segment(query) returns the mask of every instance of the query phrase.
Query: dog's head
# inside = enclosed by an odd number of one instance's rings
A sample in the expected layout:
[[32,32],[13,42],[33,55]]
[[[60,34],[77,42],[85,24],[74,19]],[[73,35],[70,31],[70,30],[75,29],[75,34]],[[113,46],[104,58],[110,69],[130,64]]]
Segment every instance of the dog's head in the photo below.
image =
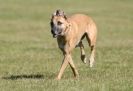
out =
[[64,36],[68,27],[69,23],[68,24],[67,18],[63,11],[59,10],[56,10],[55,13],[52,14],[51,23],[50,21],[51,28],[51,32],[54,38],[58,37],[59,36]]

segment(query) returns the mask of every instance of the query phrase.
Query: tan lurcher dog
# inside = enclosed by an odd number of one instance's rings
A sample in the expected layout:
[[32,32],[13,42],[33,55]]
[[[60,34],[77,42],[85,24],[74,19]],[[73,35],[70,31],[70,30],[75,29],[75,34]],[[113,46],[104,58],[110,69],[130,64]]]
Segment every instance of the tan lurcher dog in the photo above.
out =
[[86,63],[86,59],[85,54],[84,47],[82,43],[82,40],[85,36],[91,48],[91,53],[89,61],[90,67],[92,67],[94,62],[95,51],[95,47],[97,34],[97,29],[95,24],[93,20],[89,17],[85,15],[81,14],[76,14],[72,16],[69,18],[67,18],[63,11],[59,10],[56,10],[56,11],[52,16],[50,24],[51,24],[51,32],[53,35],[53,37],[57,38],[58,45],[61,50],[63,53],[64,57],[61,68],[60,69],[59,73],[57,77],[58,80],[61,79],[63,73],[68,64],[69,64],[74,74],[74,77],[78,77],[79,74],[78,73],[77,69],[76,69],[72,59],[71,54],[72,50],[77,46],[79,46],[81,50],[81,58],[84,63]]

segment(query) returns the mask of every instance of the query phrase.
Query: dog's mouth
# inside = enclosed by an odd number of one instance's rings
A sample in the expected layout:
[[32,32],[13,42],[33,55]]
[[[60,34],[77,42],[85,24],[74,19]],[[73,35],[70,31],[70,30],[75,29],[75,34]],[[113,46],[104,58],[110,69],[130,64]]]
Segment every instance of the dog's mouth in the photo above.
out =
[[55,34],[54,33],[53,38],[57,38],[59,36],[64,36],[60,34]]
[[54,34],[53,33],[53,38],[57,38],[58,35]]

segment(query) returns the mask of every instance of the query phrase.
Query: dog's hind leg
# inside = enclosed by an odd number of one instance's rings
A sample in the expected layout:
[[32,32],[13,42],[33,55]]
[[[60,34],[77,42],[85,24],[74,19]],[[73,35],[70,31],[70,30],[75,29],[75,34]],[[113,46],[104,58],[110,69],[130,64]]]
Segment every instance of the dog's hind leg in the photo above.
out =
[[91,35],[88,33],[87,33],[86,37],[90,47],[91,47],[91,53],[89,61],[90,67],[93,67],[94,62],[95,60],[94,61],[95,55],[95,48],[96,38],[96,34],[95,33]]
[[90,61],[90,67],[94,67],[93,66],[95,59],[94,60],[95,56],[95,46],[91,46],[91,53],[89,61]]
[[79,45],[81,53],[81,60],[84,61],[82,62],[86,64],[86,58],[84,48],[84,44],[83,46],[82,41],[80,41]]

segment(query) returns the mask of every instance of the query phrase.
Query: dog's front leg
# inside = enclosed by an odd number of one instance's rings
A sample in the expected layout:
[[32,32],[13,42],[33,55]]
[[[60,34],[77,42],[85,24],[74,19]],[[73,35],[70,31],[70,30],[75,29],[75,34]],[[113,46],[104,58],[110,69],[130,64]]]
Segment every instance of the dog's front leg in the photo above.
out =
[[73,72],[75,78],[76,78],[80,75],[79,74],[73,62],[71,55],[70,56],[69,64]]
[[64,71],[67,66],[70,59],[69,55],[65,55],[63,61],[62,65],[59,72],[58,77],[57,75],[57,80],[60,80]]
[[74,76],[76,79],[79,75],[77,70],[74,64],[70,54],[66,54],[65,56],[64,54],[64,59],[61,67],[59,73],[57,77],[57,80],[60,80],[64,71],[68,64],[68,62],[74,74]]

